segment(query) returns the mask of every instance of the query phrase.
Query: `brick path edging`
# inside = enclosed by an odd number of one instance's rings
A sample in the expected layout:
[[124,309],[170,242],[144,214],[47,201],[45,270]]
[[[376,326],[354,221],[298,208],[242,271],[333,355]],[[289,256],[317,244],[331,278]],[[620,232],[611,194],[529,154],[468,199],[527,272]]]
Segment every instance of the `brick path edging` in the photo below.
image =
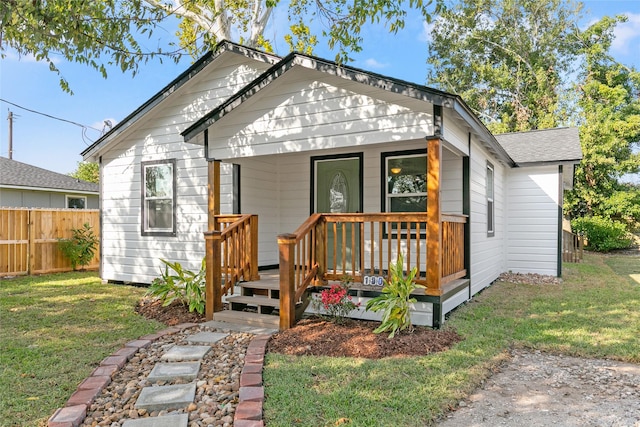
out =
[[[110,384],[112,378],[141,348],[145,348],[160,338],[177,333],[198,325],[194,323],[183,323],[126,343],[124,347],[105,358],[89,377],[82,382],[68,400],[63,408],[58,408],[48,420],[48,427],[78,427],[85,419],[87,410],[94,400],[106,386]],[[264,390],[262,379],[262,373],[267,344],[271,336],[268,333],[254,336],[248,346],[245,358],[245,363],[240,376],[239,401],[234,416],[234,427],[264,427],[263,416]]]
[[127,342],[121,349],[106,357],[87,379],[82,382],[68,400],[63,408],[58,408],[48,420],[48,427],[77,427],[85,420],[87,410],[95,398],[111,381],[113,377],[141,348],[145,348],[155,341],[163,337],[177,333],[198,325],[194,323],[184,323],[163,330],[153,334],[143,336],[136,340]]
[[234,427],[264,427],[263,416],[264,390],[262,378],[262,374],[267,343],[272,336],[268,334],[255,335],[249,344],[245,357],[245,363],[240,376],[239,401],[234,416]]

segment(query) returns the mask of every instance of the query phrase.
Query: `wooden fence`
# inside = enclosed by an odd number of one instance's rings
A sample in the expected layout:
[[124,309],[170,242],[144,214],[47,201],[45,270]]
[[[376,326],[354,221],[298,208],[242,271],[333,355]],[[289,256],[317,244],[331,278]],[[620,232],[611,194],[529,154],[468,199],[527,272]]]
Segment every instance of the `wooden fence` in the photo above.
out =
[[584,245],[584,236],[575,234],[566,230],[563,230],[563,243],[562,241],[563,249],[562,257],[563,262],[578,263],[583,259]]
[[[71,262],[62,254],[58,244],[58,239],[72,238],[72,229],[81,228],[84,223],[88,223],[96,236],[100,236],[99,210],[67,209],[38,209],[16,208],[0,208],[0,277],[7,276],[38,274],[72,271]],[[99,269],[99,247],[94,258],[85,268],[91,270]]]

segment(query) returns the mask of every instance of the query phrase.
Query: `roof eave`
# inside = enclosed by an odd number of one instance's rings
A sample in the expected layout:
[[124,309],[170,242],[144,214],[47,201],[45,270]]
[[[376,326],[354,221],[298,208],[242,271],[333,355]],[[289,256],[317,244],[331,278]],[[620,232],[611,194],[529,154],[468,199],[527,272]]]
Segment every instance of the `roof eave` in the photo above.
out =
[[81,153],[81,155],[85,160],[90,157],[94,156],[102,149],[136,122],[148,112],[189,81],[208,65],[225,52],[234,52],[242,54],[248,57],[262,60],[265,62],[275,63],[280,60],[280,57],[250,48],[225,40],[223,40],[212,50],[208,52],[200,58],[191,66],[163,88],[99,139]]
[[0,184],[0,188],[15,190],[43,191],[46,192],[55,192],[75,194],[81,194],[92,195],[99,196],[99,191],[82,190],[70,189],[54,188],[44,187],[37,187],[20,185]]
[[456,101],[453,109],[468,123],[473,131],[478,135],[485,146],[494,156],[510,167],[515,167],[516,163],[508,154],[495,137],[472,111],[469,107],[459,95],[455,95]]
[[519,162],[515,165],[518,167],[526,167],[545,166],[556,165],[577,164],[581,162],[582,158],[570,159],[566,159],[546,161],[524,162]]

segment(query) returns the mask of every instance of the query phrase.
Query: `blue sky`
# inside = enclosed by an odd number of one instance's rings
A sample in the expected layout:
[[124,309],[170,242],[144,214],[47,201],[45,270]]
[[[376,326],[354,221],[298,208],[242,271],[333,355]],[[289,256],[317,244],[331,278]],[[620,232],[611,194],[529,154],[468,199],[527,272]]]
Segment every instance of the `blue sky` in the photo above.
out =
[[[13,159],[65,174],[74,171],[81,160],[80,153],[101,135],[105,119],[116,124],[190,66],[191,58],[184,58],[178,65],[171,61],[153,62],[141,66],[135,78],[116,69],[110,70],[108,79],[103,79],[97,72],[78,64],[61,62],[56,65],[69,82],[75,94],[71,96],[60,89],[57,75],[49,71],[47,65],[28,57],[20,57],[9,51],[4,59],[0,60],[0,98],[23,107],[84,125],[87,129],[30,112],[4,102],[0,102],[0,156],[8,157],[8,110],[14,112],[13,137]],[[418,17],[408,20],[404,29],[396,35],[390,35],[379,27],[367,31],[364,36],[366,42],[362,51],[354,56],[355,61],[351,65],[397,78],[421,84],[425,83],[427,71],[427,30],[425,24]],[[586,12],[583,24],[587,25],[605,15],[625,14],[629,16],[629,22],[619,26],[616,32],[617,39],[612,48],[612,53],[620,62],[640,68],[640,0],[600,1],[584,1]],[[325,45],[319,45],[314,52],[317,56],[333,59],[335,55]],[[281,41],[275,44],[276,53],[283,55],[288,54],[286,44]],[[281,40],[276,31],[271,30],[272,35]],[[275,21],[282,20],[282,15],[275,15]]]

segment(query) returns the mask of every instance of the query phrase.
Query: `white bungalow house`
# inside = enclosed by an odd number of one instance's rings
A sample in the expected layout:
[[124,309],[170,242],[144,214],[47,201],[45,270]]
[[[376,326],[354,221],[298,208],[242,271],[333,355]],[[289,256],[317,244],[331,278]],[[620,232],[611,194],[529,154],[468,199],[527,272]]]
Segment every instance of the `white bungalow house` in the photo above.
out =
[[[161,258],[182,263],[187,269],[198,270],[203,256],[207,257],[208,289],[207,317],[234,318],[291,327],[307,306],[309,290],[348,275],[355,280],[354,292],[364,301],[379,292],[379,285],[400,252],[404,254],[407,268],[418,267],[417,282],[424,285],[412,316],[413,322],[439,327],[447,313],[490,284],[504,271],[561,275],[562,193],[572,183],[573,167],[582,157],[577,130],[568,128],[493,136],[459,96],[297,53],[281,58],[224,41],[82,153],[84,159],[101,163],[102,246],[101,275],[104,280],[149,283],[160,274]],[[238,313],[223,312],[222,295],[228,291],[227,306]],[[258,271],[279,268],[277,275]]]

